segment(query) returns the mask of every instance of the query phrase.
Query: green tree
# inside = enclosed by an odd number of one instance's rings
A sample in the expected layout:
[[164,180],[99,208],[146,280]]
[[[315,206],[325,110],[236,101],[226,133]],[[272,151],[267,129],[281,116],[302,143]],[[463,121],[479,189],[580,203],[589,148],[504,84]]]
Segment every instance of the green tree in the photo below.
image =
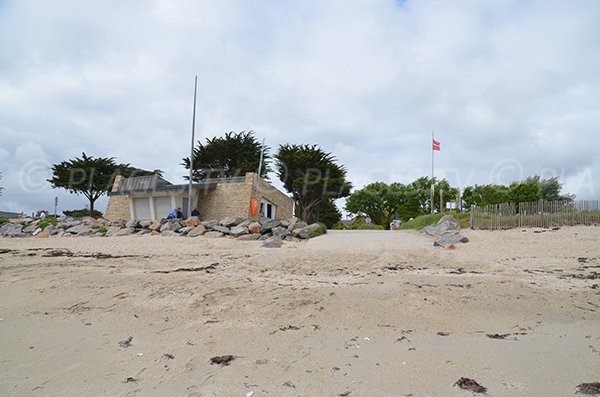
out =
[[94,202],[111,189],[116,175],[121,175],[128,177],[157,174],[161,174],[161,170],[147,171],[133,167],[129,164],[116,164],[114,157],[107,158],[88,156],[83,152],[81,157],[61,162],[52,166],[52,178],[47,180],[52,186],[52,188],[63,188],[67,190],[71,193],[82,194],[89,200],[89,213],[94,214]]
[[317,220],[326,225],[330,229],[337,223],[341,220],[342,216],[333,199],[324,199],[319,206]]
[[294,145],[286,144],[280,146],[276,157],[276,171],[286,190],[291,193],[295,201],[296,213],[299,218],[309,223],[315,222],[318,218],[318,211],[321,204],[324,200],[345,197],[349,194],[351,183],[346,180],[346,171],[344,167],[337,164],[334,156],[330,153],[324,151],[316,145]]
[[[427,177],[421,177],[414,181],[408,185],[414,192],[415,198],[418,200],[420,208],[426,213],[431,213],[431,178]],[[453,201],[456,197],[458,193],[458,189],[451,187],[446,179],[437,180],[436,178],[434,185],[434,195],[433,208],[441,211],[445,210],[445,203],[440,203],[440,190],[443,190],[443,194],[444,202]]]
[[509,191],[508,187],[501,185],[495,185],[491,184],[489,185],[478,185],[466,187],[463,192],[463,206],[468,209],[473,205],[479,206],[479,207],[492,204],[499,204],[509,202]]
[[[194,166],[192,176],[193,181],[199,181],[203,179],[215,177],[224,177],[243,176],[247,172],[256,172],[259,166],[262,146],[255,136],[253,131],[247,132],[243,131],[239,133],[230,132],[226,133],[224,137],[214,137],[211,139],[206,139],[205,145],[199,141],[197,146],[194,149]],[[269,148],[265,146],[263,157],[263,164],[260,175],[266,177],[271,170],[269,166],[270,157],[269,154]],[[189,171],[190,166],[190,159],[186,156],[181,164]],[[185,179],[189,180],[189,176],[185,176]]]

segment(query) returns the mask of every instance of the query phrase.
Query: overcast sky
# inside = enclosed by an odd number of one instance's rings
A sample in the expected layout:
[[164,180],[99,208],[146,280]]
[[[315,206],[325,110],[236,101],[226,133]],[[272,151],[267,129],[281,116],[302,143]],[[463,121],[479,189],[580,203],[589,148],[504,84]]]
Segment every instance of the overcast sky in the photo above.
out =
[[[355,188],[377,180],[406,183],[431,172],[431,134],[434,130],[443,150],[436,152],[436,175],[459,187],[489,183],[509,183],[529,175],[558,176],[567,191],[582,199],[600,198],[600,1],[507,0],[491,1],[404,0],[310,1],[212,0],[184,1],[0,1],[0,170],[3,174],[0,210],[25,211],[52,209],[54,196],[59,196],[59,211],[85,207],[86,199],[48,186],[50,165],[79,155],[109,156],[141,168],[164,170],[169,181],[182,184],[185,171],[179,162],[189,153],[194,75],[199,77],[197,136],[203,139],[232,131],[253,130],[273,148],[282,143],[319,144],[345,165]],[[98,201],[97,208],[104,211],[107,200]]]

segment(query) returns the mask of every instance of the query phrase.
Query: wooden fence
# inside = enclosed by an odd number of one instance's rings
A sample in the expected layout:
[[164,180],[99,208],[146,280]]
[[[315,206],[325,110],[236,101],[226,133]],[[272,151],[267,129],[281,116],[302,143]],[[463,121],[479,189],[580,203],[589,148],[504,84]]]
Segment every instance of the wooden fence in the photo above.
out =
[[522,227],[541,227],[546,228],[551,227],[581,225],[600,225],[600,210],[599,201],[582,200],[576,201],[541,201],[519,203],[518,211],[514,204],[499,204],[480,207],[472,206],[470,222],[472,229],[490,229],[495,230]]

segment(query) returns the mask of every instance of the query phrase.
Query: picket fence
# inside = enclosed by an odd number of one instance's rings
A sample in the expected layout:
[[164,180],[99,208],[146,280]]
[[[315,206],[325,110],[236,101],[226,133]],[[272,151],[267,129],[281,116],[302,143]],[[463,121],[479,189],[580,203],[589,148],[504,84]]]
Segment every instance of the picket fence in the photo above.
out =
[[497,230],[521,227],[537,227],[544,228],[579,225],[600,225],[600,208],[598,200],[554,201],[538,200],[540,201],[519,203],[518,210],[514,204],[507,203],[483,206],[483,207],[472,206],[470,224],[472,229],[486,229]]

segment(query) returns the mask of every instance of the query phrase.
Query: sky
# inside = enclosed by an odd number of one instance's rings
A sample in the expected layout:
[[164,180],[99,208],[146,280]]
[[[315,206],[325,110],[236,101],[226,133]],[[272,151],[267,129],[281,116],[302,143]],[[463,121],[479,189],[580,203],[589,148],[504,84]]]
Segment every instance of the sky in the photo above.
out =
[[[59,210],[84,208],[87,199],[49,186],[51,165],[78,156],[111,157],[144,169],[162,169],[167,180],[183,184],[182,158],[188,156],[191,137],[193,81],[198,74],[196,137],[202,140],[232,131],[252,130],[274,150],[282,143],[317,144],[334,154],[356,189],[375,181],[408,183],[421,176],[431,175],[431,136],[433,131],[443,150],[435,153],[435,177],[445,177],[455,187],[492,183],[506,184],[533,175],[559,178],[565,190],[581,199],[600,199],[600,1],[590,0],[563,1],[547,0],[363,0],[265,1],[259,0],[57,1],[0,0],[0,186],[5,187],[0,200],[0,211],[53,210],[54,196],[59,197]],[[99,199],[95,207],[103,212],[108,199]]]

